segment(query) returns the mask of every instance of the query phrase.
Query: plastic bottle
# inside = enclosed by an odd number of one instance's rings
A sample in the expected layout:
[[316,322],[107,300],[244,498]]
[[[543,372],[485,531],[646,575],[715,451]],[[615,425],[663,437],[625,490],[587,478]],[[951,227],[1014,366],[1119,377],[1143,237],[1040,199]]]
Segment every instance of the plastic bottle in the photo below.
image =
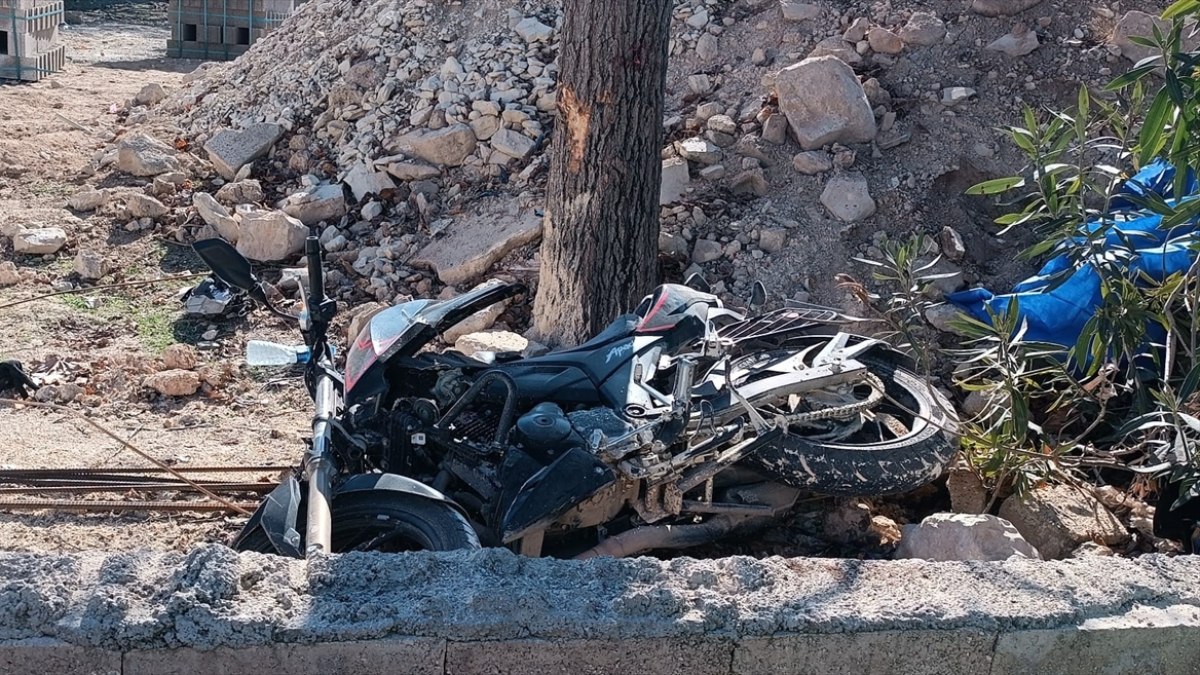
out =
[[303,345],[297,346],[281,344],[267,341],[252,340],[247,343],[246,354],[246,361],[249,366],[282,366],[307,362],[310,357],[309,349]]

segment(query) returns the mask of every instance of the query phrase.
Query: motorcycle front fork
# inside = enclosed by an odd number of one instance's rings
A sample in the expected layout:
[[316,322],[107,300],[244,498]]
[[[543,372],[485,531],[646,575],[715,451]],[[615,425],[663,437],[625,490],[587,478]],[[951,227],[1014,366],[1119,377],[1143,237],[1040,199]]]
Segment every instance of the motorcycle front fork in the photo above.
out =
[[311,447],[304,460],[304,469],[308,483],[307,525],[306,532],[306,556],[311,558],[317,555],[331,553],[331,534],[332,526],[331,509],[333,480],[336,470],[333,461],[331,443],[332,428],[330,422],[338,407],[338,395],[334,380],[323,372],[318,377],[314,399],[316,411],[313,421],[313,439]]

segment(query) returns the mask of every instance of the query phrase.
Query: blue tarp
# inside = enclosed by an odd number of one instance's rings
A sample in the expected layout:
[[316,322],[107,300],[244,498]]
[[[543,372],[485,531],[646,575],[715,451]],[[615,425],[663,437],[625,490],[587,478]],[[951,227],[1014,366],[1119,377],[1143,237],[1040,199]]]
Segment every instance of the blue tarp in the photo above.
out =
[[[1087,240],[1083,237],[1062,242],[1056,256],[1047,262],[1036,275],[1017,284],[1008,294],[996,295],[984,287],[948,294],[946,300],[978,320],[990,323],[986,307],[998,314],[1004,314],[1012,301],[1017,300],[1019,316],[1027,322],[1026,340],[1053,343],[1069,348],[1074,345],[1084,326],[1101,304],[1100,279],[1094,265],[1077,253]],[[1175,169],[1161,158],[1147,166],[1123,185],[1112,202],[1112,216],[1119,221],[1106,235],[1104,241],[1092,255],[1117,255],[1132,272],[1142,272],[1159,282],[1177,272],[1186,272],[1195,260],[1200,239],[1195,222],[1166,230],[1160,230],[1161,216],[1142,210],[1125,196],[1141,197],[1151,192],[1171,202]],[[1195,198],[1198,191],[1196,177],[1189,170],[1186,199]],[[1092,221],[1087,228],[1094,233],[1102,224]]]

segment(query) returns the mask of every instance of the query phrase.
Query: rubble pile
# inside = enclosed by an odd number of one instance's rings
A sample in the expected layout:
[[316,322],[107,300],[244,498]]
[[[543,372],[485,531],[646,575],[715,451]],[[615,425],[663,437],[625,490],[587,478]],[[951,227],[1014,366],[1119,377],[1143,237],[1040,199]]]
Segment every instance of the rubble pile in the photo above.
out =
[[[128,127],[86,170],[94,174],[109,168],[152,181],[140,195],[128,188],[86,189],[68,200],[72,210],[112,215],[133,232],[165,225],[178,241],[223,236],[253,260],[286,263],[296,260],[306,233],[317,233],[335,268],[330,276],[334,295],[352,301],[395,302],[413,296],[450,294],[513,268],[534,271],[549,140],[554,125],[561,7],[553,0],[466,0],[461,2],[316,0],[232,63],[206,64],[173,89],[152,88],[128,102]],[[1138,6],[1069,7],[1056,14],[1041,0],[870,4],[787,0],[676,0],[671,29],[662,172],[660,248],[672,274],[705,273],[719,293],[743,298],[756,278],[785,296],[858,308],[833,280],[855,255],[879,258],[881,243],[922,229],[937,236],[928,258],[941,257],[934,294],[949,293],[993,273],[1001,243],[962,209],[946,208],[972,180],[1016,171],[1021,158],[996,132],[998,118],[1027,104],[1057,106],[1056,89],[1036,84],[1052,79],[1063,92],[1083,83],[1096,86],[1138,56],[1130,37],[1154,22]],[[59,238],[24,234],[22,247],[47,251]],[[80,265],[92,277],[101,268]]]

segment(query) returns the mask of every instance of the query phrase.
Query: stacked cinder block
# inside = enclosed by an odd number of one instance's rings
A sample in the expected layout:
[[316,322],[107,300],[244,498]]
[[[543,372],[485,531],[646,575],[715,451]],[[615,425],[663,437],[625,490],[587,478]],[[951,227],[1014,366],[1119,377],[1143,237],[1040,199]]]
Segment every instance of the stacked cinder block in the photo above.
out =
[[247,51],[252,43],[284,21],[302,0],[169,0],[168,11],[172,34],[167,46],[168,56],[212,60],[230,60]]
[[65,46],[57,45],[58,29],[63,19],[63,0],[0,0],[0,79],[11,79],[27,81],[37,81],[62,69],[65,64]]

